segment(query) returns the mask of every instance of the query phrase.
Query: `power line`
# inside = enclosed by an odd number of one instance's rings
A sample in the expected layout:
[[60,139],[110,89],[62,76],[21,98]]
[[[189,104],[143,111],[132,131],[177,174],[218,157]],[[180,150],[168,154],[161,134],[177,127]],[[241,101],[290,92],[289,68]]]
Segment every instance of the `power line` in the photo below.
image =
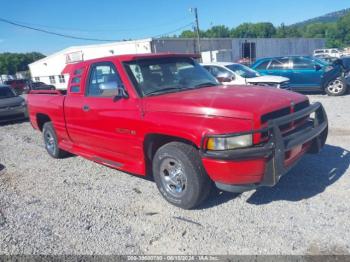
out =
[[152,37],[155,38],[171,34],[175,33],[181,30],[190,26],[192,27],[193,26],[193,22],[192,22],[188,24],[178,28],[172,31],[165,33],[154,36]]
[[[108,39],[90,38],[86,37],[82,37],[66,34],[55,32],[40,28],[30,26],[15,22],[16,21],[11,21],[0,17],[0,22],[6,23],[15,26],[44,33],[48,34],[62,37],[67,38],[81,40],[89,41],[110,42],[122,41],[124,40]],[[186,28],[193,25],[192,21],[191,23],[185,25],[168,32],[153,36],[150,38],[156,38],[162,36],[171,34],[177,32],[182,29]]]
[[[108,32],[112,31],[115,32],[119,32],[135,30],[143,30],[152,28],[165,26],[177,24],[180,22],[184,22],[189,17],[187,16],[184,17],[175,21],[175,20],[164,22],[159,24],[155,24],[147,26],[142,27],[126,28],[124,27],[122,28],[109,25],[110,26],[104,25],[99,25],[100,27],[104,27],[109,29],[97,29],[75,28],[67,27],[55,26],[47,25],[32,23],[16,20],[11,20],[11,22],[31,27],[38,27],[51,29],[55,29],[63,31],[70,31],[91,32]],[[3,18],[4,20],[8,20],[9,21],[8,19]]]
[[32,30],[37,31],[48,34],[59,36],[67,38],[82,40],[91,41],[110,42],[121,41],[119,40],[103,39],[91,38],[79,37],[71,35],[64,34],[46,30],[44,29],[28,26],[11,21],[3,18],[0,18],[0,21],[5,23],[10,24],[15,26],[24,28]]

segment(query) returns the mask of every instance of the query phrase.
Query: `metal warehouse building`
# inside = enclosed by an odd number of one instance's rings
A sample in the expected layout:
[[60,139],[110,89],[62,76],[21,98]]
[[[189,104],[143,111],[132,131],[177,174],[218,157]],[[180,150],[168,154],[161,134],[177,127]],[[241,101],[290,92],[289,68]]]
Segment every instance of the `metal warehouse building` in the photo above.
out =
[[[197,39],[161,38],[156,39],[145,39],[133,41],[113,42],[114,43],[70,47],[48,56],[29,65],[33,81],[39,81],[55,85],[57,89],[65,89],[69,76],[61,74],[66,64],[96,58],[121,54],[173,52],[198,53]],[[298,55],[311,55],[314,49],[320,49],[325,47],[325,39],[291,38],[262,38],[256,39],[246,38],[242,39],[232,38],[206,38],[200,40],[200,50],[204,58],[209,55],[209,60],[236,61],[242,58],[248,58],[253,60],[264,57],[273,56]],[[215,53],[215,58],[212,57]]]

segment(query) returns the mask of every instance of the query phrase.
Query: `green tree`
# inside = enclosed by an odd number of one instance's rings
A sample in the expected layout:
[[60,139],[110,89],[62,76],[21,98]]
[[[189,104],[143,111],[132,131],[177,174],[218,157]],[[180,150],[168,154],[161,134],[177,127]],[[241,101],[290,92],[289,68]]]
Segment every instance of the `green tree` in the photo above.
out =
[[348,45],[350,45],[350,13],[346,15],[338,20],[337,24],[338,36],[337,35],[338,40],[340,40],[343,46]]
[[219,26],[214,26],[209,29],[206,31],[205,32],[205,37],[214,38],[225,38],[230,37],[230,29],[227,27],[223,25],[217,25]]
[[182,32],[179,36],[181,38],[192,38],[196,37],[195,33],[192,31],[190,30],[186,30]]
[[46,57],[42,54],[37,52],[32,52],[30,53],[1,53],[0,56],[0,74],[8,74],[12,75],[20,71],[24,71],[28,70],[28,64],[29,64],[44,57]]
[[244,23],[232,29],[231,32],[231,37],[238,38],[255,38],[257,37],[256,32],[256,30],[254,30],[254,24],[250,23]]
[[262,22],[264,23],[257,23],[252,25],[252,30],[254,31],[257,38],[269,38],[273,37],[276,33],[276,29],[272,23]]

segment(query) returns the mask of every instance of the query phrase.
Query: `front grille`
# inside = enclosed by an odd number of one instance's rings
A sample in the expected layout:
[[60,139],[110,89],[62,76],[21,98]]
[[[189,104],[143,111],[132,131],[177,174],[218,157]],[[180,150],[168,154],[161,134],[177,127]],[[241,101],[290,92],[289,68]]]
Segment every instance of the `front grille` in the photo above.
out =
[[[276,119],[290,114],[294,112],[297,112],[309,106],[309,101],[307,100],[302,102],[301,102],[294,105],[294,110],[292,106],[284,108],[268,113],[261,116],[261,123],[263,128],[267,126],[267,122],[270,120]],[[299,119],[293,122],[288,123],[280,126],[282,133],[289,132],[296,128],[305,122],[305,120],[309,117],[304,117],[306,118]],[[266,140],[268,135],[268,132],[263,132],[261,135],[262,140]]]
[[305,101],[304,101],[295,105],[294,107],[294,111],[296,112],[301,110],[304,109],[310,105],[309,101],[307,100]]
[[261,119],[262,125],[270,120],[274,119],[287,115],[291,113],[291,108],[289,107],[288,107],[275,111],[268,113],[262,116]]
[[283,89],[288,89],[289,87],[289,83],[287,80],[286,82],[282,82],[280,85],[280,88]]
[[6,106],[0,107],[0,110],[5,110],[16,109],[22,106],[20,105],[16,105],[14,106]]
[[20,114],[8,115],[4,116],[0,116],[0,122],[5,122],[18,119],[23,119],[25,118],[25,114],[23,113],[18,113]]

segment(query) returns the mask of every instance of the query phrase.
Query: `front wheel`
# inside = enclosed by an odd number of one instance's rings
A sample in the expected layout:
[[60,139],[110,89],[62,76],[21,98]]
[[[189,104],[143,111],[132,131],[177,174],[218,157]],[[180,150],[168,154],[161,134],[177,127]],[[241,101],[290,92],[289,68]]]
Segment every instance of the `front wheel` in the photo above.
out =
[[169,202],[174,205],[186,209],[191,209],[197,206],[206,199],[210,192],[211,186],[211,182],[202,164],[198,151],[192,146],[184,143],[176,142],[171,142],[159,148],[153,159],[153,175],[158,188],[163,197]]
[[336,78],[336,79],[331,81],[327,86],[325,89],[325,92],[330,96],[340,96],[345,94],[347,90],[347,86],[345,82],[342,78]]

